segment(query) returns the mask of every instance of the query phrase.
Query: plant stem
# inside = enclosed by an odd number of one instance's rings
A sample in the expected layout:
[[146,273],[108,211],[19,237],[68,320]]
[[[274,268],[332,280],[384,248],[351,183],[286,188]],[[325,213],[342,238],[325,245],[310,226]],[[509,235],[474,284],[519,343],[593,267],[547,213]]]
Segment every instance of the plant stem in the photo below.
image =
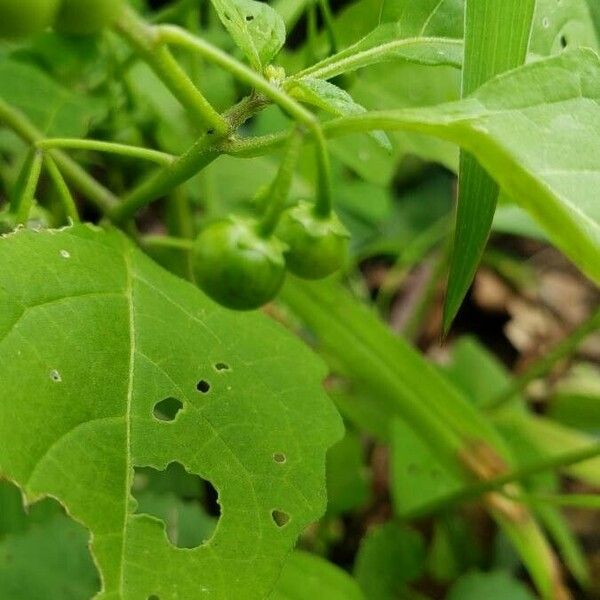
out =
[[561,468],[600,456],[600,444],[591,444],[575,451],[554,456],[511,471],[490,479],[465,487],[450,495],[432,501],[402,515],[402,519],[409,520],[421,518],[445,510],[450,506],[476,498],[483,494],[497,490],[510,483],[522,480],[540,473]]
[[161,42],[159,38],[159,26],[151,26],[142,19],[132,9],[123,9],[116,24],[117,30],[125,39],[139,54],[166,86],[194,118],[205,124],[220,136],[229,133],[229,125],[207,100],[190,79],[169,51]]
[[318,217],[323,218],[327,218],[330,214],[332,210],[332,198],[331,169],[329,155],[324,135],[320,126],[314,133],[316,144],[317,174],[317,194],[314,209],[314,214]]
[[42,153],[39,151],[33,151],[31,155],[27,157],[26,161],[23,167],[24,171],[24,178],[21,180],[25,183],[15,196],[14,201],[11,206],[11,212],[15,214],[18,224],[25,224],[29,217],[42,168]]
[[493,410],[497,410],[502,407],[524,389],[528,384],[551,371],[555,364],[560,360],[571,354],[584,339],[589,335],[600,328],[600,308],[592,316],[575,329],[566,337],[550,350],[529,366],[523,373],[512,380],[510,385],[495,398],[490,401],[486,408]]
[[331,9],[328,0],[317,0],[321,11],[331,49],[331,53],[338,53],[338,45],[335,32],[334,21]]
[[71,222],[76,223],[80,221],[78,210],[73,198],[68,187],[53,158],[47,153],[45,153],[43,158],[46,169],[53,182],[59,197],[66,216]]
[[317,146],[318,180],[318,192],[316,206],[316,213],[320,216],[327,216],[331,210],[331,182],[329,157],[321,125],[316,117],[279,87],[274,85],[263,77],[218,48],[178,27],[169,25],[158,27],[159,37],[163,42],[184,47],[197,52],[206,59],[226,70],[241,81],[251,86],[273,102],[300,124],[305,126],[311,133]]
[[[77,190],[97,206],[101,211],[106,212],[113,206],[118,204],[118,200],[115,195],[103,186],[92,177],[75,162],[59,150],[51,150],[50,154],[63,174]],[[27,143],[34,144],[44,139],[44,135],[19,111],[0,99],[0,121],[9,127]]]
[[166,236],[152,235],[142,236],[141,240],[142,246],[149,247],[178,249],[183,251],[187,251],[191,250],[193,246],[193,240]]
[[514,500],[525,503],[536,505],[552,504],[563,507],[573,507],[594,510],[600,510],[600,495],[596,494],[569,494],[565,495],[559,494],[536,494],[520,493],[517,495],[511,496]]
[[220,152],[212,148],[213,136],[205,135],[200,138],[181,156],[168,166],[153,174],[130,192],[119,205],[113,207],[108,214],[109,218],[117,223],[122,223],[133,216],[137,211],[156,199],[167,194],[183,182],[191,177],[219,156]]
[[36,143],[36,146],[41,149],[61,148],[79,150],[89,150],[126,156],[146,160],[160,164],[164,166],[169,165],[174,161],[176,157],[170,154],[155,150],[134,146],[96,140],[69,138],[47,138]]
[[297,163],[303,140],[303,136],[301,130],[296,127],[291,131],[281,164],[275,179],[270,187],[268,194],[268,204],[263,216],[258,225],[258,231],[260,236],[266,238],[270,237],[274,231],[279,221],[285,205],[289,192],[295,168]]
[[240,81],[254,88],[279,106],[292,117],[312,131],[315,127],[319,127],[319,123],[314,115],[288,95],[280,88],[274,85],[258,73],[254,71],[238,60],[201,38],[194,36],[182,28],[172,25],[161,25],[156,28],[158,39],[162,43],[180,46],[196,52],[206,59],[230,73]]

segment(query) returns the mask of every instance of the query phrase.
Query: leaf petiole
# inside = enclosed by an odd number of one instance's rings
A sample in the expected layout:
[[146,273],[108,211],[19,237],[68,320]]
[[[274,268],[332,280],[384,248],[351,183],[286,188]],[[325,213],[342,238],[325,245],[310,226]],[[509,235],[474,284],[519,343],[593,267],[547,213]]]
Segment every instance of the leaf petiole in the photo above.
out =
[[172,164],[177,157],[170,154],[151,149],[123,144],[94,140],[71,138],[49,138],[37,142],[36,146],[41,149],[59,148],[77,150],[89,150],[132,157],[150,161],[165,166]]
[[16,216],[17,223],[22,224],[26,223],[33,205],[36,190],[41,172],[43,153],[36,150],[31,150],[25,161],[17,183],[17,188],[10,207],[10,211]]
[[290,132],[283,159],[281,163],[277,174],[269,189],[266,209],[258,225],[258,230],[261,237],[268,238],[274,231],[278,223],[285,206],[291,185],[294,172],[298,159],[303,140],[303,136],[300,129],[297,127]]
[[72,223],[76,223],[80,221],[78,210],[68,186],[65,181],[55,161],[48,153],[44,153],[43,157],[44,165],[54,185],[64,210],[66,216]]

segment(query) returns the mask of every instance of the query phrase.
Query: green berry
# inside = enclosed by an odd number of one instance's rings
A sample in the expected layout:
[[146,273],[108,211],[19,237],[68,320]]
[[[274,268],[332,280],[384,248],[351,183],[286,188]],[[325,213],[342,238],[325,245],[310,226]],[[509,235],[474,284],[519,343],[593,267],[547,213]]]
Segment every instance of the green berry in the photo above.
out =
[[61,33],[69,35],[89,35],[97,33],[111,24],[118,15],[123,4],[123,0],[61,0],[61,6],[56,19],[55,25],[55,29]]
[[42,32],[52,24],[59,5],[59,0],[0,0],[0,38],[15,38],[24,37]]
[[313,203],[302,202],[286,212],[283,217],[277,232],[278,237],[288,246],[285,256],[288,269],[297,276],[306,279],[321,279],[332,274],[343,266],[347,256],[349,235],[347,231],[335,213],[322,217],[316,214]]
[[239,310],[249,310],[257,308],[273,299],[281,288],[285,275],[284,245],[273,237],[265,239],[258,235],[256,222],[248,219],[232,217],[209,224],[200,234],[195,241],[193,250],[195,279],[200,288],[214,300],[226,307]]

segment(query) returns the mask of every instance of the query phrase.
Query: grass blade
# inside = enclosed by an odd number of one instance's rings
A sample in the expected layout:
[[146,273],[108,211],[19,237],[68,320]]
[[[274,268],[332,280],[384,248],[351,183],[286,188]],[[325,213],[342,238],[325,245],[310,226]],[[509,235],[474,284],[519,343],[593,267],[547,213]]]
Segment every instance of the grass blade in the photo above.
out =
[[[465,47],[462,92],[463,97],[469,95],[484,83],[498,74],[520,66],[525,61],[536,0],[466,0]],[[444,331],[447,332],[469,288],[482,255],[490,232],[498,195],[498,186],[473,157],[463,152],[461,156],[459,179],[459,190],[456,225],[448,286],[444,310]]]

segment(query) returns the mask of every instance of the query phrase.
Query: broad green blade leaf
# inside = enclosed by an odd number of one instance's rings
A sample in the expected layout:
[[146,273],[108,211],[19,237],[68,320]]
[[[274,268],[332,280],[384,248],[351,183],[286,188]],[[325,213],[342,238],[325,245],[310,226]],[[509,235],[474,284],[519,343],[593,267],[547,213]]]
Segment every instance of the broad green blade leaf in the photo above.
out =
[[285,41],[286,34],[284,20],[272,7],[265,3],[254,0],[211,0],[214,7],[221,21],[239,48],[243,51],[251,66],[257,71],[261,72],[264,67],[268,65],[278,53]]
[[338,75],[382,62],[401,60],[429,66],[447,65],[459,68],[462,63],[463,45],[461,40],[439,37],[424,37],[402,38],[401,33],[401,24],[387,23],[378,27],[361,40],[345,49],[323,60],[295,75],[296,79],[307,77],[326,79],[330,79]]
[[493,79],[469,98],[459,102],[423,109],[384,112],[346,118],[345,122],[326,124],[325,128],[337,132],[355,132],[370,129],[407,129],[436,135],[460,145],[474,155],[512,199],[529,212],[544,229],[553,243],[596,283],[600,282],[600,204],[597,200],[600,186],[600,58],[592,50],[581,49],[530,64]]
[[369,531],[362,541],[355,561],[354,574],[366,596],[370,600],[388,600],[404,596],[399,596],[402,589],[410,582],[418,579],[425,569],[426,549],[424,539],[420,533],[406,526],[390,521]]
[[281,298],[314,332],[326,353],[336,357],[333,366],[380,400],[382,409],[388,411],[388,427],[392,426],[392,414],[401,417],[417,431],[426,431],[429,443],[447,469],[461,479],[465,474],[464,468],[458,459],[458,454],[466,440],[479,439],[488,443],[504,456],[506,450],[500,437],[487,419],[451,384],[436,367],[427,362],[408,342],[392,333],[384,323],[352,297],[336,281],[306,282],[289,276],[282,290]]
[[74,93],[58,84],[38,68],[12,59],[2,58],[0,62],[0,99],[24,112],[39,129],[50,137],[84,137],[94,121],[103,118],[107,111],[107,106],[103,101],[93,97]]
[[316,555],[298,550],[291,555],[284,568],[275,590],[268,598],[272,600],[316,600],[321,598],[329,600],[366,600],[355,580],[346,572],[335,565]]
[[[290,95],[303,102],[317,107],[335,116],[344,116],[352,114],[361,114],[367,112],[363,106],[355,102],[350,94],[333,84],[325,80],[309,77],[298,80],[292,80],[288,90]],[[380,146],[389,151],[393,149],[387,134],[381,131],[376,131],[370,133]]]
[[[394,416],[400,417],[426,441],[448,473],[460,478],[468,477],[459,457],[474,440],[480,440],[492,447],[508,464],[512,464],[512,459],[504,443],[490,423],[447,379],[406,342],[392,334],[389,329],[331,280],[316,283],[300,282],[289,277],[282,291],[282,298],[290,307],[312,330],[327,355],[334,356],[333,365],[336,370],[370,392],[366,399],[376,398],[369,408],[385,410],[387,420],[391,425]],[[519,552],[543,597],[550,599],[559,580],[551,549],[532,516],[517,504],[506,501],[504,510],[490,507],[491,512]]]
[[534,596],[529,591],[525,585],[516,579],[512,578],[509,574],[499,571],[500,572],[482,573],[471,573],[464,576],[455,583],[447,596],[447,600],[534,600]]
[[[264,598],[273,587],[284,560],[302,530],[325,510],[325,452],[341,435],[341,421],[320,386],[325,369],[303,345],[261,314],[240,314],[219,308],[191,285],[167,273],[133,247],[121,233],[84,226],[55,231],[34,232],[22,230],[0,239],[0,378],[3,382],[0,406],[0,474],[20,484],[29,502],[48,494],[59,500],[73,517],[91,532],[91,548],[102,578],[101,599],[196,598],[202,589],[208,597]],[[221,516],[213,537],[198,549],[182,551],[170,544],[162,521],[139,512],[131,495],[134,468],[146,466],[162,471],[174,460],[213,484],[219,495]],[[156,419],[155,406],[170,397],[183,405],[171,421]]]
[[[466,97],[495,75],[519,66],[525,62],[536,0],[466,0],[465,43],[462,83],[462,94]],[[444,308],[443,328],[447,333],[471,284],[485,247],[491,228],[499,191],[496,183],[472,157],[462,153],[459,171],[459,185],[456,222],[450,268]]]

